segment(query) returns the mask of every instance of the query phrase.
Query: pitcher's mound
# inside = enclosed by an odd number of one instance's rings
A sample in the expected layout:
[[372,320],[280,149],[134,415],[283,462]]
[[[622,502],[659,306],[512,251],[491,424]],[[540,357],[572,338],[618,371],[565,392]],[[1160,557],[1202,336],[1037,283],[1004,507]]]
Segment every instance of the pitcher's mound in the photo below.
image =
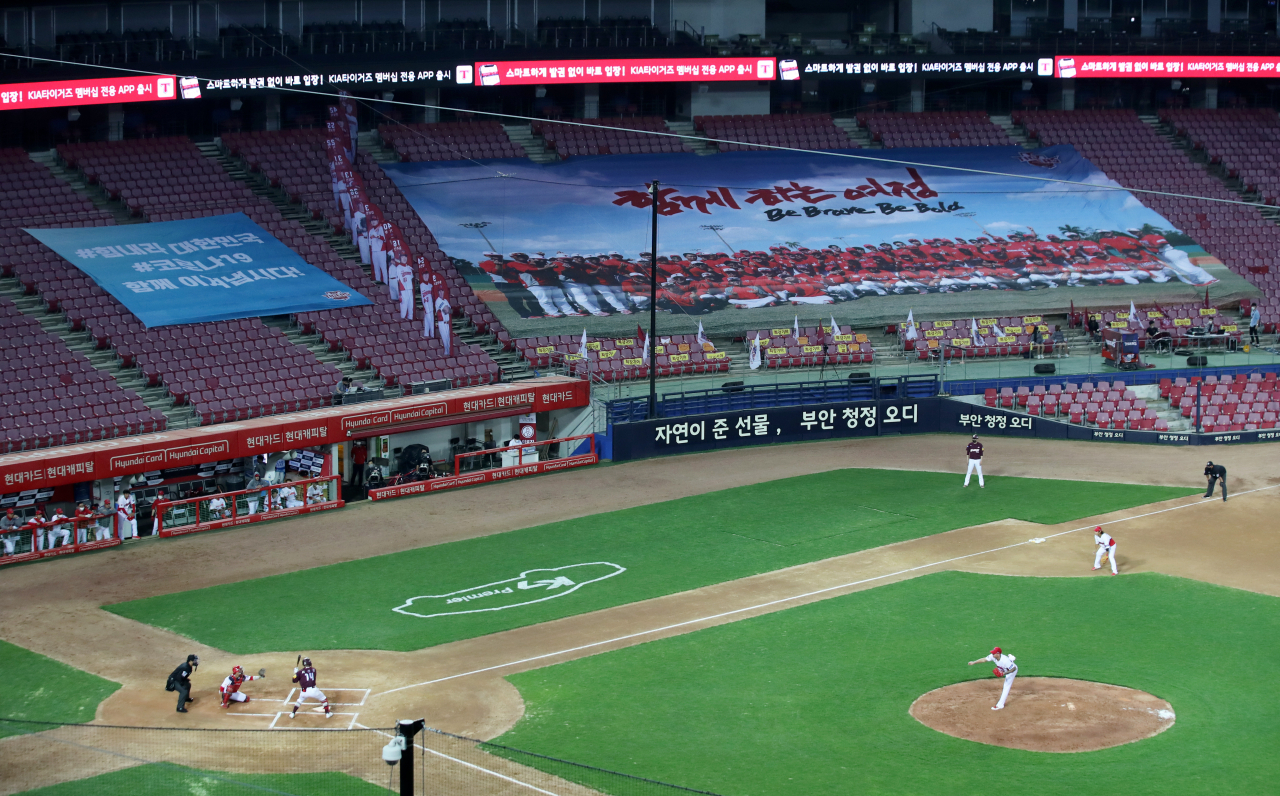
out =
[[929,727],[952,736],[993,745],[1041,752],[1074,752],[1095,751],[1151,737],[1173,726],[1175,715],[1169,703],[1146,692],[1118,686],[1061,678],[1017,677],[1003,711],[991,710],[999,698],[1004,680],[995,678],[954,684],[923,694],[908,709],[914,718]]

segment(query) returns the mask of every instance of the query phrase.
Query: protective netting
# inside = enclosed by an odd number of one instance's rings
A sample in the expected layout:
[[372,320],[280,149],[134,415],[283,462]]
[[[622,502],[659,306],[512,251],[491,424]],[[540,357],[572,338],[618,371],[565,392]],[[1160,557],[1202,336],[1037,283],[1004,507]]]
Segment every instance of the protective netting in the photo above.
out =
[[[285,796],[366,796],[400,790],[400,764],[392,768],[382,761],[382,748],[395,732],[391,729],[315,730],[220,730],[71,725],[0,718],[0,736],[11,736],[0,741],[0,795],[35,792],[60,796],[192,794],[199,796],[246,796],[270,793]],[[622,796],[683,796],[708,793],[429,729],[416,736],[413,758],[415,794],[438,796],[587,796],[598,793]]]

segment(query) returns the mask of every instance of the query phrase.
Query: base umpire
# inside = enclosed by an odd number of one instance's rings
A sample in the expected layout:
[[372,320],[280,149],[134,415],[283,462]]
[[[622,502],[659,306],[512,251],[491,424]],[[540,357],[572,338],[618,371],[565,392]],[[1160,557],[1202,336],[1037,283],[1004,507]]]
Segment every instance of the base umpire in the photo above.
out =
[[192,654],[187,656],[186,661],[178,667],[169,675],[166,685],[166,691],[179,693],[176,712],[187,713],[186,704],[196,701],[189,696],[191,688],[190,678],[199,664],[198,656]]
[[1227,472],[1225,467],[1221,465],[1215,465],[1212,461],[1208,461],[1204,471],[1207,481],[1207,490],[1204,497],[1208,498],[1213,496],[1215,485],[1218,479],[1221,479],[1222,485],[1222,498],[1224,502],[1227,500]]

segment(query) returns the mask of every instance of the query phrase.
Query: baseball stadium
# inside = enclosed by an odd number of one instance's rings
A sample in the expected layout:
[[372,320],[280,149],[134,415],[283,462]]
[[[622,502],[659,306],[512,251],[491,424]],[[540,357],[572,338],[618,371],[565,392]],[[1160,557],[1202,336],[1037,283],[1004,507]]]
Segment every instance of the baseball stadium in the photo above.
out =
[[0,7],[0,544],[0,796],[375,796],[721,796],[1272,793],[1280,773],[1280,576],[1280,171],[1271,152],[1280,136],[1280,14],[1258,0],[603,0],[590,4],[461,0],[66,0]]

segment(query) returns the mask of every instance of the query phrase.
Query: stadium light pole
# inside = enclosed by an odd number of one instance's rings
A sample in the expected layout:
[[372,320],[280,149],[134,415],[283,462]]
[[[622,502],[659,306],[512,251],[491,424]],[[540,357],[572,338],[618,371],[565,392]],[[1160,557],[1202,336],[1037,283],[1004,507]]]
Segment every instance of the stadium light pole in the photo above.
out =
[[650,187],[652,213],[651,211],[650,292],[650,323],[648,340],[649,378],[650,384],[648,408],[648,419],[656,419],[656,345],[655,340],[656,320],[657,255],[659,183],[655,178]]
[[733,246],[726,240],[723,237],[720,233],[725,227],[721,225],[710,224],[712,225],[701,225],[701,229],[712,231],[724,244],[728,249],[731,255],[735,250]]
[[493,245],[484,233],[483,229],[491,224],[491,222],[483,221],[479,221],[477,222],[463,223],[458,225],[468,228],[476,230],[486,242],[490,249],[491,250],[495,250]]

